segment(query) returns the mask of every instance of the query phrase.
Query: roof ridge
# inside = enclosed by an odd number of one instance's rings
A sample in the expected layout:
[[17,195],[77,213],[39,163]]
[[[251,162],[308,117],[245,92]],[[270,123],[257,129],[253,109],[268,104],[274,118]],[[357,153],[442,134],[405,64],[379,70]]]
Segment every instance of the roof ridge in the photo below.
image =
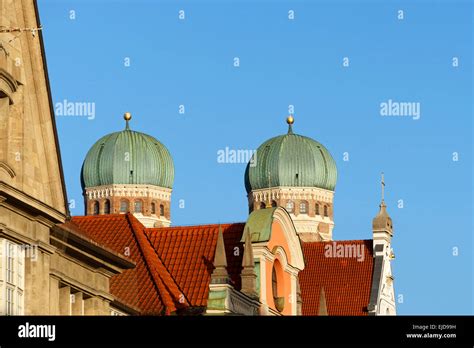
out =
[[[177,309],[182,307],[191,306],[191,304],[185,293],[181,289],[175,279],[165,265],[165,264],[158,253],[154,247],[147,234],[144,230],[144,235],[152,252],[159,262],[159,264],[172,282],[170,285],[163,278],[159,272],[159,274],[164,286],[170,293]],[[185,302],[182,302],[181,298],[184,298]]]
[[[159,294],[162,298],[165,305],[166,314],[169,314],[180,307],[189,306],[189,301],[176,283],[176,282],[164,265],[161,259],[152,245],[145,232],[145,228],[132,214],[128,213],[125,215],[135,237],[140,250],[145,260],[145,264],[155,284],[159,291]],[[168,277],[172,282],[171,286],[167,284],[166,280],[159,271],[165,272]],[[186,302],[181,302],[181,296],[183,296]],[[176,289],[180,294],[175,294]]]
[[[135,217],[131,213],[125,214],[127,222],[129,224],[135,238],[140,251],[144,259],[146,268],[151,276],[153,282],[158,291],[159,296],[163,299],[166,314],[169,314],[175,310],[176,308],[175,304],[168,290],[164,285],[158,271],[152,267],[153,263],[150,259],[149,255],[150,251],[146,250],[148,240],[144,241],[142,235],[140,234],[141,230],[137,225],[136,227],[137,222]],[[160,264],[162,260],[158,260]]]

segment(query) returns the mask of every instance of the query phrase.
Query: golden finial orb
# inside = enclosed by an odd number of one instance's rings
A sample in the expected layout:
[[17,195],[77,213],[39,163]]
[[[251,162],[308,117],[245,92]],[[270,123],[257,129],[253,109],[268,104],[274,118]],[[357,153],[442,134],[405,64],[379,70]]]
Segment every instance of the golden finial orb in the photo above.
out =
[[289,125],[292,125],[294,122],[294,117],[291,115],[289,115],[286,120]]
[[132,117],[132,116],[130,112],[126,112],[123,117],[125,119],[123,120],[130,121]]

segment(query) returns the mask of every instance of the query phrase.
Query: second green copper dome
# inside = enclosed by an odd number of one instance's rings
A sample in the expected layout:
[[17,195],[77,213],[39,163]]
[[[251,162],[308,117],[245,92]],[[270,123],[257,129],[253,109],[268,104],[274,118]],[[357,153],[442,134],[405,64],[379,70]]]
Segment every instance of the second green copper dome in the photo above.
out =
[[245,184],[247,192],[254,190],[272,187],[316,187],[333,191],[335,187],[337,179],[337,170],[335,161],[327,149],[320,143],[308,137],[292,133],[292,126],[293,118],[289,119],[289,129],[287,134],[282,135],[269,139],[260,146],[247,166],[245,174]]

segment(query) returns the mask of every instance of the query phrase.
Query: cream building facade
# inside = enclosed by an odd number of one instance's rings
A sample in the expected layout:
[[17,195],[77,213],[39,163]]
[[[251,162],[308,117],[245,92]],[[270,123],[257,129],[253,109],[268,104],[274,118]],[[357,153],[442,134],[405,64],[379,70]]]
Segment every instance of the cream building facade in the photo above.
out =
[[36,2],[32,0],[0,0],[0,315],[110,314],[113,298],[109,291],[109,278],[123,270],[133,267],[133,263],[124,257],[93,242],[68,224],[69,215],[57,135],[54,118],[46,64]]

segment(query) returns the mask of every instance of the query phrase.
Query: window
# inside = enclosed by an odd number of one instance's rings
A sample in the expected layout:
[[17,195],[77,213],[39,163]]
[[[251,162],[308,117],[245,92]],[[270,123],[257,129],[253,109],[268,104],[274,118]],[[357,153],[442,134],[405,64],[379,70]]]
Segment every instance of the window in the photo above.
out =
[[320,215],[320,207],[318,203],[316,203],[315,208],[315,213],[316,215]]
[[286,210],[290,213],[292,213],[294,210],[294,202],[292,201],[288,201],[286,204]]
[[151,204],[151,214],[156,214],[156,205],[153,201]]
[[93,204],[93,213],[94,215],[98,215],[99,213],[99,203],[96,201],[94,201]]
[[7,286],[6,297],[6,315],[14,315],[14,291],[12,288],[8,287]]
[[263,202],[261,202],[260,205],[260,209],[265,209],[266,208],[266,204]]
[[24,311],[23,295],[24,287],[24,267],[25,249],[16,244],[5,239],[0,239],[0,270],[2,270],[0,273],[0,315],[22,315]]
[[301,215],[302,214],[307,214],[308,212],[308,203],[305,201],[301,201],[300,203],[300,207],[299,207]]
[[277,297],[277,280],[276,271],[274,267],[273,266],[272,273],[272,293],[275,300]]
[[140,200],[134,202],[134,212],[137,213],[142,213],[142,201]]
[[324,209],[324,216],[327,217],[328,215],[328,208],[325,204]]
[[107,198],[107,200],[105,200],[104,205],[104,214],[110,214],[110,202]]
[[15,250],[15,244],[8,242],[7,241],[6,250],[6,281],[11,284],[14,284],[14,268],[15,254],[14,256]]
[[274,264],[272,271],[272,292],[275,306],[277,310],[281,312],[283,310],[284,306],[284,297],[279,296],[279,287],[280,285],[275,266]]
[[16,300],[17,306],[17,314],[23,314],[23,292],[19,290],[17,292],[17,302]]
[[276,201],[272,201],[271,206],[273,207],[277,207],[277,202]]
[[164,204],[163,206],[161,203],[160,208],[160,216],[164,216],[165,214]]
[[128,212],[129,208],[129,204],[128,201],[124,200],[121,200],[120,205],[120,211],[121,213],[125,213]]

